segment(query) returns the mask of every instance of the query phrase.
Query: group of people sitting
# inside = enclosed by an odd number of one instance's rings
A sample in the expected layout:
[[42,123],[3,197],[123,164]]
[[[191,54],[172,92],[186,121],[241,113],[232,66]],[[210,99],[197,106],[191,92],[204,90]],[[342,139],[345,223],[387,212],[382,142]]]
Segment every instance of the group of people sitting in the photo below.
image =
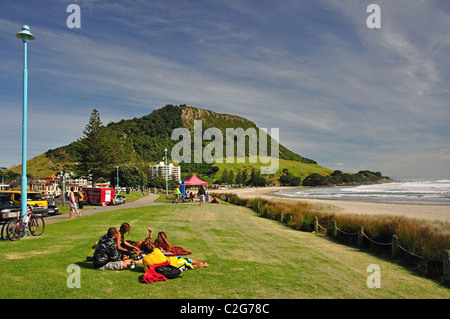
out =
[[105,235],[104,235],[91,247],[96,249],[92,257],[87,259],[93,261],[94,268],[101,270],[121,270],[127,267],[134,268],[136,264],[143,263],[144,272],[152,265],[168,262],[173,266],[178,268],[183,266],[189,268],[208,267],[209,265],[196,260],[183,257],[183,255],[189,255],[190,253],[181,247],[171,245],[167,238],[167,235],[163,232],[159,232],[157,239],[153,241],[152,236],[152,229],[148,228],[149,236],[142,241],[127,241],[124,236],[132,229],[128,223],[123,223],[118,231],[115,227],[110,227]]

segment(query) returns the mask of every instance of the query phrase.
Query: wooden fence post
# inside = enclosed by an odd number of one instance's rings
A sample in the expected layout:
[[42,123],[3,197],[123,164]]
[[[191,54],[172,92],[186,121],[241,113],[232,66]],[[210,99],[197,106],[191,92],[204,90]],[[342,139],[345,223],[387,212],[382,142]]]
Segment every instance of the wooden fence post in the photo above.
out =
[[314,231],[317,236],[318,233],[318,217],[314,217]]
[[392,237],[391,252],[393,258],[395,258],[397,256],[398,250],[398,236],[394,234]]
[[363,238],[364,228],[362,225],[358,227],[358,247],[362,247],[363,243]]
[[444,279],[450,280],[450,250],[445,250],[444,254],[443,265]]
[[332,221],[333,228],[332,231],[332,236],[333,238],[337,238],[337,223],[336,221]]

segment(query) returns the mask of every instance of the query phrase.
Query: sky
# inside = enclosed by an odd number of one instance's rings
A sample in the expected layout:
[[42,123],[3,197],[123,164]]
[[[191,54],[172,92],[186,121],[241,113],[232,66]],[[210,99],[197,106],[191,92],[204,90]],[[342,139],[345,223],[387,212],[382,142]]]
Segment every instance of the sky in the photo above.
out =
[[[183,104],[244,117],[264,128],[279,128],[280,143],[297,153],[331,169],[353,172],[368,169],[395,178],[450,178],[450,1],[446,0],[348,0],[344,1],[320,0],[170,0],[107,1],[103,0],[54,0],[42,1],[0,0],[0,134],[1,138],[0,167],[8,167],[21,163],[23,43],[14,36],[25,23],[36,38],[28,44],[28,159],[47,151],[70,143],[81,137],[93,109],[98,109],[104,124],[146,115],[168,104]],[[80,28],[69,28],[67,21],[74,12],[66,9],[72,3],[80,7]],[[367,11],[369,4],[378,4],[380,20],[373,20],[375,11]],[[369,28],[367,19],[380,22],[379,28]]]

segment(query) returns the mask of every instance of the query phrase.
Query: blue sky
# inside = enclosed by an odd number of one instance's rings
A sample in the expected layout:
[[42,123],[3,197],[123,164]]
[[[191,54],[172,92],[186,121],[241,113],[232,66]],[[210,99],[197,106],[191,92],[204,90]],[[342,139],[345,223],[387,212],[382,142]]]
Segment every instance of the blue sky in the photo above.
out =
[[[247,117],[260,127],[279,128],[281,143],[301,155],[315,160],[325,167],[352,172],[368,169],[398,178],[417,177],[450,178],[450,2],[446,0],[416,1],[350,0],[346,1],[238,0],[106,1],[102,0],[40,1],[0,0],[0,133],[2,137],[0,165],[8,167],[21,162],[21,123],[23,44],[14,36],[26,23],[37,38],[29,44],[28,159],[80,138],[93,108],[97,108],[104,123],[143,116],[167,104],[184,104]],[[381,29],[369,29],[366,24],[367,8],[373,2],[381,7]],[[79,4],[81,11],[81,28],[68,29],[66,7],[72,3]]]

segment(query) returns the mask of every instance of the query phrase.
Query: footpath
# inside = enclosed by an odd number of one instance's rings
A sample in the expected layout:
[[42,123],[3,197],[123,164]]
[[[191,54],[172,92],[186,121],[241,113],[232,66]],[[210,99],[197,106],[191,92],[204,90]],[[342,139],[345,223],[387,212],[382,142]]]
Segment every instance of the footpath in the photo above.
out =
[[[169,203],[157,203],[153,202],[160,196],[156,194],[149,194],[149,195],[132,202],[114,206],[97,206],[85,205],[82,211],[82,215],[81,217],[101,212],[118,210],[119,209],[134,208],[139,207],[159,205],[172,205]],[[65,214],[50,216],[45,218],[45,222],[49,223],[62,220],[69,220],[69,215],[65,213]],[[74,218],[78,218],[75,212],[74,214]]]

